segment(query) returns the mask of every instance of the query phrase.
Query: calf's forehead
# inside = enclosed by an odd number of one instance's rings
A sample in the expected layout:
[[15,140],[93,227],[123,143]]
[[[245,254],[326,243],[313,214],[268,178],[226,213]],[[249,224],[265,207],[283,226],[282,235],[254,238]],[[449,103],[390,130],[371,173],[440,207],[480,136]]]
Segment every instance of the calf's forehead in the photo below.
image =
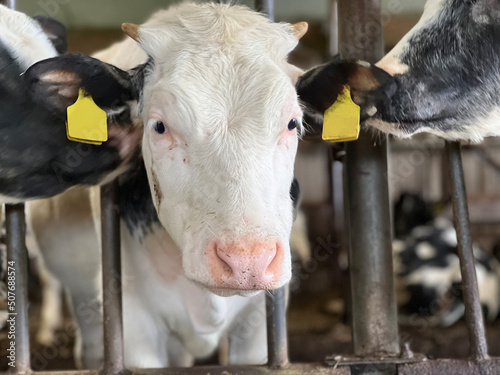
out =
[[298,104],[296,92],[291,80],[281,68],[269,58],[258,59],[245,52],[226,54],[220,52],[207,59],[200,55],[181,52],[178,57],[157,65],[145,85],[145,117],[155,113],[167,121],[172,128],[187,134],[190,138],[196,134],[189,134],[197,130],[198,134],[204,136],[227,130],[236,131],[242,127],[248,127],[262,135],[276,132],[283,121],[287,121],[284,117],[290,116],[301,117],[301,112]]

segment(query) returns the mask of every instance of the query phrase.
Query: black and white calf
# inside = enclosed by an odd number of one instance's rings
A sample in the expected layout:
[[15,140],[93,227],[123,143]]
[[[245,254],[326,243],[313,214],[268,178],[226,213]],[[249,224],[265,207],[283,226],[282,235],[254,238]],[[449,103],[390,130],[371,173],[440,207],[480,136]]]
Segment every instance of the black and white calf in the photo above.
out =
[[[132,151],[122,142],[119,146],[115,141],[117,136],[123,137],[123,126],[130,121],[129,111],[125,110],[125,102],[133,97],[131,90],[125,90],[112,79],[113,73],[105,68],[96,66],[92,78],[99,81],[73,83],[97,91],[95,99],[102,108],[111,111],[118,109],[124,110],[111,122],[109,133],[110,141],[99,147],[71,142],[66,137],[66,107],[71,103],[71,98],[62,105],[33,100],[31,94],[37,94],[22,76],[25,70],[35,63],[44,59],[55,57],[66,49],[65,27],[56,21],[46,17],[31,18],[22,13],[14,11],[0,5],[0,204],[18,202],[28,199],[53,196],[76,184],[97,184],[126,161]],[[115,97],[110,102],[108,93],[114,93]],[[69,93],[60,87],[62,96]],[[54,85],[50,90],[54,91]]]
[[370,125],[384,132],[405,138],[421,132],[428,132],[450,140],[482,141],[484,137],[500,135],[500,5],[497,0],[427,0],[423,14],[420,20],[389,53],[376,64],[383,72],[372,69],[363,70],[348,62],[321,66],[308,72],[301,80],[315,81],[314,86],[307,84],[317,92],[310,103],[321,114],[336,100],[338,91],[331,88],[350,81],[354,102],[362,106],[362,114]]
[[[395,207],[394,217],[396,232],[396,238],[393,243],[393,250],[398,298],[398,303],[402,312],[415,322],[416,316],[428,317],[430,324],[451,325],[464,316],[464,310],[460,283],[461,279],[459,260],[457,253],[457,238],[455,229],[450,222],[442,218],[435,218],[429,204],[416,194],[403,193]],[[500,310],[500,264],[494,256],[486,254],[474,244],[474,252],[481,305],[486,319],[490,321],[496,319]]]
[[482,141],[484,137],[500,135],[500,3],[496,0],[476,0],[472,1],[452,0],[427,0],[423,14],[417,25],[376,65],[394,76],[395,85],[377,105],[378,115],[367,122],[372,126],[400,137],[408,137],[419,132],[428,132],[452,140]]

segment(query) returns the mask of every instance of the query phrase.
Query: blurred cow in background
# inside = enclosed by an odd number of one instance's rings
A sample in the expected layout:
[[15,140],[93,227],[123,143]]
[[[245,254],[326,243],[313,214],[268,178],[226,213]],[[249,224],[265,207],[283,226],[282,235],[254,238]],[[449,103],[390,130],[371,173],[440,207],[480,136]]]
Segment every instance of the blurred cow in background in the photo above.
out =
[[[396,238],[393,243],[393,247],[398,303],[403,313],[413,319],[417,316],[429,317],[429,323],[446,326],[453,324],[465,315],[460,282],[461,278],[459,260],[457,253],[457,235],[452,223],[443,218],[435,218],[431,205],[416,194],[403,193],[395,206],[394,217]],[[496,319],[500,310],[500,264],[494,256],[486,253],[474,245],[473,249],[475,258],[480,300],[485,318],[490,321]]]

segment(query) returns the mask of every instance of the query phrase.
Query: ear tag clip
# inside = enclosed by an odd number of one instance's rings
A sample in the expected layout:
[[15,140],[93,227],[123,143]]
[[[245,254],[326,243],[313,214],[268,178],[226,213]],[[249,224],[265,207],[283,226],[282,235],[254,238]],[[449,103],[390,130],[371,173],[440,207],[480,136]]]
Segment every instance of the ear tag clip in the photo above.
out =
[[106,112],[97,106],[91,96],[87,94],[84,90],[80,88],[78,98],[76,102],[67,108],[67,136],[69,140],[77,142],[93,144],[94,145],[100,145],[108,139],[107,124],[107,117]]
[[360,107],[352,101],[350,93],[350,87],[345,84],[342,91],[338,96],[336,101],[325,111],[323,124],[322,139],[333,142],[350,141],[358,139],[360,127]]

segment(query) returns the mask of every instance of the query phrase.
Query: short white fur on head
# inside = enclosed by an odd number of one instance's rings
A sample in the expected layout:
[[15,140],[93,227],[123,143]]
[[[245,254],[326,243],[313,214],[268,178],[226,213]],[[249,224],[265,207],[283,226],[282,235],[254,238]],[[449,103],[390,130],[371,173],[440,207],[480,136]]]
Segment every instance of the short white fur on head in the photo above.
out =
[[[209,43],[217,43],[221,46],[239,44],[246,45],[250,48],[257,47],[264,48],[269,51],[284,59],[290,51],[294,49],[300,37],[307,31],[307,24],[303,22],[293,25],[285,23],[272,23],[262,14],[255,12],[244,6],[207,3],[198,4],[186,2],[155,13],[151,19],[139,27],[131,24],[124,24],[127,34],[139,42],[146,53],[154,58],[162,58],[162,51],[169,48],[179,48],[194,49]],[[263,34],[267,38],[262,38]]]
[[12,10],[0,4],[0,39],[23,70],[27,69],[30,66],[39,61],[56,56],[57,52],[47,36],[43,31],[38,22],[23,13]]

